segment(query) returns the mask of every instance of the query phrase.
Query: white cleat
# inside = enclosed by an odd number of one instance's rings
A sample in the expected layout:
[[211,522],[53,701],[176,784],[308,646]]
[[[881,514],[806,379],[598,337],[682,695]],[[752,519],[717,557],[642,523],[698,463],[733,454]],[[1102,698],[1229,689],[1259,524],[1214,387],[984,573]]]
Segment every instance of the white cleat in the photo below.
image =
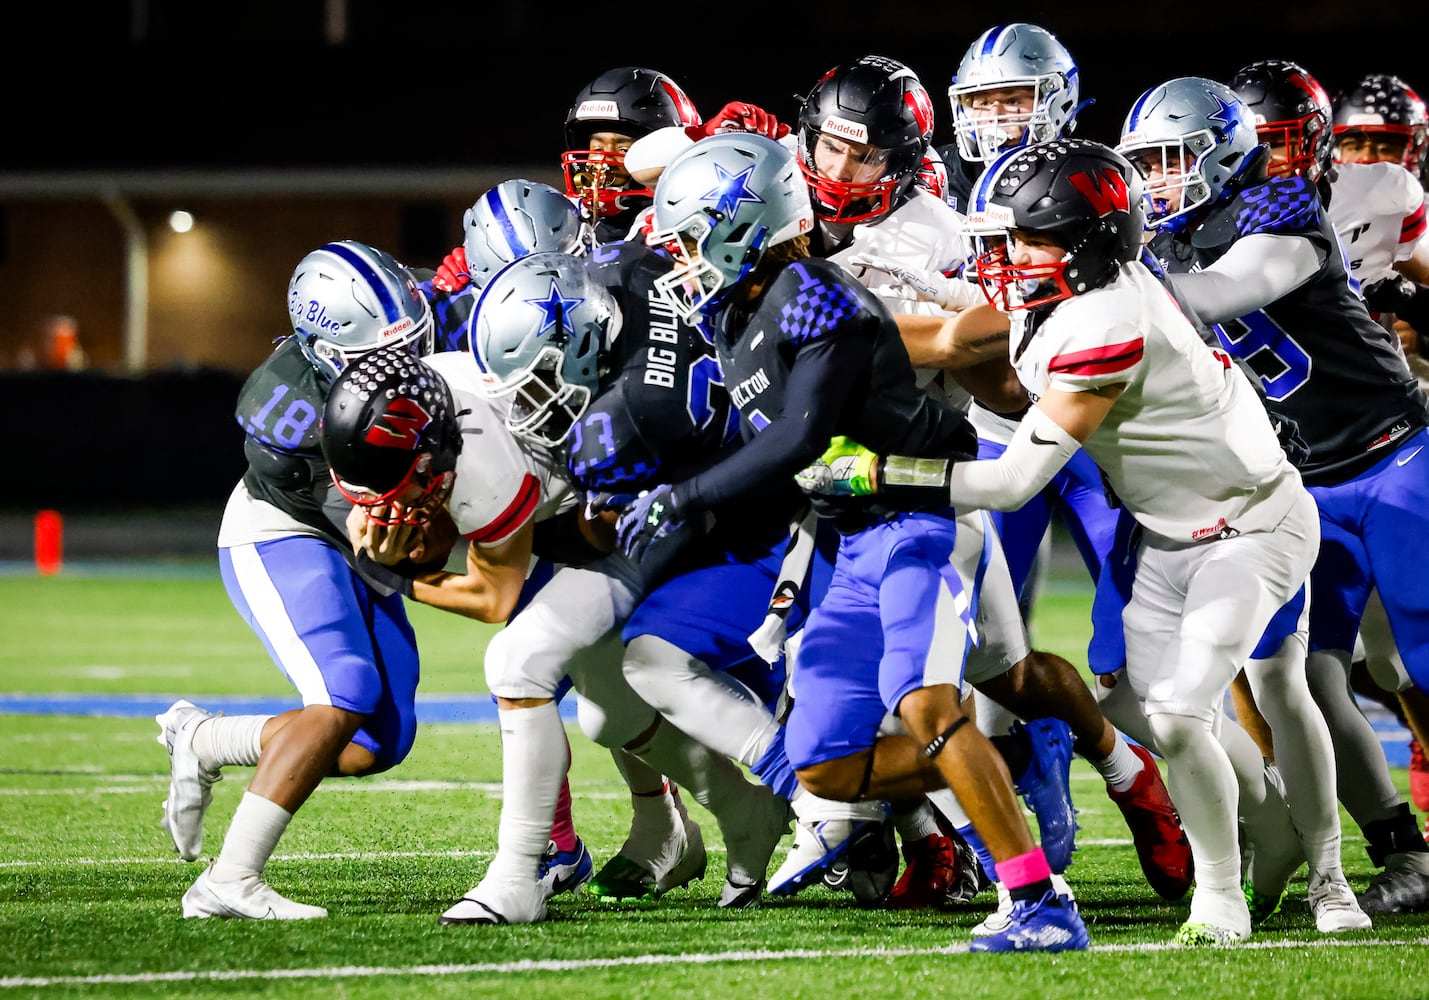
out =
[[210,877],[210,869],[206,869],[182,896],[182,913],[185,918],[222,918],[272,920],[298,920],[324,918],[329,914],[325,908],[301,903],[288,899],[272,889],[260,875],[251,875],[233,882],[215,882]]
[[1317,875],[1311,878],[1308,890],[1308,902],[1320,933],[1328,934],[1359,930],[1372,929],[1372,919],[1362,910],[1351,888],[1342,874],[1337,880],[1326,879]]
[[806,887],[821,882],[826,869],[844,854],[856,830],[865,825],[865,821],[843,818],[814,821],[796,820],[793,843],[784,861],[769,880],[768,887],[770,894],[775,896],[792,895]]
[[211,787],[223,777],[219,768],[206,769],[192,749],[194,731],[199,723],[216,716],[186,700],[179,700],[154,719],[161,728],[156,741],[167,748],[170,758],[170,780],[168,796],[163,804],[163,816],[159,825],[169,832],[176,851],[183,860],[192,861],[201,857],[204,815],[211,802]]
[[546,919],[548,913],[543,888],[535,880],[516,880],[496,882],[484,879],[460,900],[441,915],[438,922],[443,925],[493,924],[497,925],[534,923]]
[[759,905],[765,884],[768,865],[779,842],[790,829],[790,810],[787,800],[775,794],[766,785],[752,786],[752,800],[746,810],[739,814],[740,825],[733,828],[732,818],[719,817],[727,851],[727,879],[718,905],[722,908],[739,909]]

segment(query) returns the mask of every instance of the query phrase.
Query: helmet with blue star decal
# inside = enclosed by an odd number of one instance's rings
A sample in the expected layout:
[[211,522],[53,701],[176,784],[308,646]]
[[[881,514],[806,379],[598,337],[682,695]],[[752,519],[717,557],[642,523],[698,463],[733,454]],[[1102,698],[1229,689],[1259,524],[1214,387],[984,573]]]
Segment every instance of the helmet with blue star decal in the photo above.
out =
[[1134,164],[1144,177],[1148,227],[1179,231],[1186,227],[1197,209],[1218,202],[1237,178],[1247,171],[1258,158],[1252,156],[1259,146],[1255,116],[1236,92],[1222,83],[1201,77],[1181,77],[1153,87],[1139,97],[1127,115],[1116,150]]
[[656,280],[656,288],[683,318],[690,320],[707,305],[718,306],[729,290],[752,272],[770,248],[809,232],[815,221],[807,187],[792,150],[771,139],[751,133],[724,133],[700,140],[680,153],[663,172],[655,189],[654,212],[648,243],[673,255],[676,267]]
[[480,388],[487,397],[510,402],[504,421],[515,436],[551,448],[562,444],[598,389],[603,354],[619,330],[621,319],[618,306],[606,288],[592,278],[581,259],[560,251],[542,251],[517,259],[498,271],[482,289],[469,320],[468,333],[473,358],[481,373]]

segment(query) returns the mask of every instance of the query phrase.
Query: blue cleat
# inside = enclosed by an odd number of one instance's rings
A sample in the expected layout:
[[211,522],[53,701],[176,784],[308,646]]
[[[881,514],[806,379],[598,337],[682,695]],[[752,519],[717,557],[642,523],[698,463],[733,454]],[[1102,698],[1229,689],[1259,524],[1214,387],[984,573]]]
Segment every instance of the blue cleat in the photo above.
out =
[[1069,776],[1073,737],[1067,724],[1057,719],[1046,718],[1012,726],[1013,735],[1025,732],[1031,742],[1032,760],[1017,782],[1017,790],[1037,818],[1040,844],[1051,870],[1061,875],[1071,863],[1077,826],[1069,785]]
[[1088,933],[1075,903],[1050,889],[1036,902],[1014,901],[1006,928],[996,933],[975,940],[968,949],[973,952],[1057,952],[1089,949],[1090,944]]
[[538,869],[537,881],[546,900],[563,892],[577,892],[593,877],[594,871],[593,859],[584,842],[578,838],[575,847],[569,851],[558,851],[553,841],[549,842]]

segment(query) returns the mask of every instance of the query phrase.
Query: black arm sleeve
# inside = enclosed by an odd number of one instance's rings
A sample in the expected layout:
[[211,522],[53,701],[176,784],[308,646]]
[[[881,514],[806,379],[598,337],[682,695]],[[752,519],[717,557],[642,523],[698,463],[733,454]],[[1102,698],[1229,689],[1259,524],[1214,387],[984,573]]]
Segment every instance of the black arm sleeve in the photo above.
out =
[[692,511],[749,499],[787,481],[826,450],[839,425],[839,418],[857,385],[864,380],[873,360],[873,343],[864,337],[832,337],[810,343],[799,350],[788,376],[783,413],[728,458],[673,488],[683,507]]

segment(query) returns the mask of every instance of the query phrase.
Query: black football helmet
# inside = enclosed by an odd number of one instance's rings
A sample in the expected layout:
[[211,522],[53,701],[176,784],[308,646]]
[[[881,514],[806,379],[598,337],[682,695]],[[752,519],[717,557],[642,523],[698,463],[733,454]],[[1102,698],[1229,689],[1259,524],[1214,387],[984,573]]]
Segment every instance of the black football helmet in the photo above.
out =
[[624,171],[624,150],[591,150],[591,136],[601,132],[617,133],[633,141],[664,127],[698,125],[702,121],[692,101],[668,75],[643,67],[623,67],[604,72],[579,92],[565,119],[566,152],[561,157],[567,195],[584,200],[593,216],[605,218],[647,203],[639,200],[654,197],[649,189],[638,186]]
[[[817,216],[826,222],[855,223],[878,218],[892,210],[916,181],[933,132],[933,107],[930,97],[915,72],[901,62],[883,56],[869,55],[831,70],[820,79],[803,102],[798,117],[799,164],[809,186]],[[822,177],[815,167],[815,149],[823,135],[868,152],[859,173],[852,181]]]
[[[985,296],[994,307],[1007,312],[1044,306],[1102,286],[1113,279],[1122,265],[1140,257],[1145,224],[1142,176],[1125,157],[1105,145],[1086,139],[1063,138],[1009,150],[998,157],[980,177],[971,195],[968,219],[980,249],[974,265]],[[1009,231],[1046,237],[1067,250],[1064,258],[1056,263],[1018,266],[1010,261],[1007,243]]]
[[[1350,160],[1340,147],[1341,143],[1354,136],[1363,136],[1368,139],[1391,137],[1404,145],[1399,163],[1416,175],[1425,163],[1426,146],[1429,142],[1429,111],[1424,100],[1400,78],[1391,74],[1374,73],[1365,76],[1349,91],[1336,95],[1333,101],[1334,117],[1333,131],[1336,143],[1336,160]],[[1356,158],[1360,163],[1373,161],[1362,156]]]
[[[1333,147],[1332,118],[1329,97],[1322,85],[1298,63],[1282,60],[1260,60],[1241,68],[1228,83],[1254,115],[1258,137],[1272,148],[1272,161],[1266,168],[1270,175],[1301,175],[1313,183],[1319,180],[1331,166]],[[1275,162],[1274,149],[1279,146],[1286,150],[1284,162]]]
[[[422,361],[400,350],[384,349],[367,355],[345,367],[328,396],[322,420],[322,449],[336,487],[350,501],[369,510],[369,516],[383,523],[425,524],[450,495],[461,438],[454,400],[444,378]],[[419,495],[402,498],[412,484],[422,487]]]

